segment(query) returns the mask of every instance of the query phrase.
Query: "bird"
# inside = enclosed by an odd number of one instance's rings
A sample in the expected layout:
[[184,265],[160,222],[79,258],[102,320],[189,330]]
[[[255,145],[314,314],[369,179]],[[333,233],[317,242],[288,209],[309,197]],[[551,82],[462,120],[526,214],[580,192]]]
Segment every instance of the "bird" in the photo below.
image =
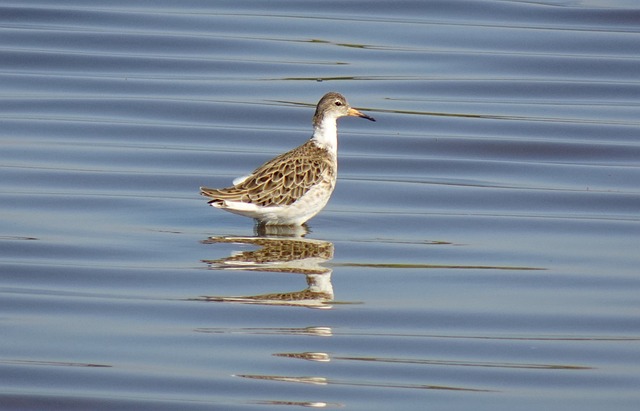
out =
[[320,212],[328,202],[335,187],[337,176],[337,118],[353,116],[376,122],[374,118],[351,107],[344,96],[336,92],[329,92],[319,100],[313,118],[313,134],[305,143],[268,161],[254,170],[251,174],[233,180],[232,186],[218,189],[214,188],[200,187],[200,193],[209,199],[208,205],[233,213],[253,218],[259,226],[300,226]]

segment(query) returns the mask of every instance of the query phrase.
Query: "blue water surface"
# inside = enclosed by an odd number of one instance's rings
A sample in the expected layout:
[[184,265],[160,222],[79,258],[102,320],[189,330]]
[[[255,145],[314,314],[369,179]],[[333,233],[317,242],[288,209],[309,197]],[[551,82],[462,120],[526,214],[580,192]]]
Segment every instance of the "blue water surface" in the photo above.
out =
[[[0,6],[0,410],[253,410],[308,407],[356,410],[636,410],[640,401],[640,248],[640,8],[635,1],[324,1],[124,2],[22,0]],[[251,220],[210,208],[198,193],[199,185],[220,187],[309,138],[314,105],[328,91],[342,92],[355,107],[377,118],[376,124],[351,118],[340,120],[339,182],[329,205],[302,230],[259,231]]]

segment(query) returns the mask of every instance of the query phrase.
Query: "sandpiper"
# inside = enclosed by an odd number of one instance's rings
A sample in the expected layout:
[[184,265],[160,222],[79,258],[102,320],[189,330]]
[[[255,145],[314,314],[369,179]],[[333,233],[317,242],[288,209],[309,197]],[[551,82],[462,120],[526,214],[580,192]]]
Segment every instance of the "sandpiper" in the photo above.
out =
[[375,119],[349,106],[344,96],[334,91],[324,95],[318,103],[313,120],[313,135],[306,143],[274,158],[256,169],[251,174],[233,180],[233,186],[219,189],[200,187],[201,195],[211,198],[210,205],[233,213],[254,218],[260,225],[301,225],[319,213],[327,203],[335,187],[337,174],[337,119],[346,116],[355,116],[375,121]]

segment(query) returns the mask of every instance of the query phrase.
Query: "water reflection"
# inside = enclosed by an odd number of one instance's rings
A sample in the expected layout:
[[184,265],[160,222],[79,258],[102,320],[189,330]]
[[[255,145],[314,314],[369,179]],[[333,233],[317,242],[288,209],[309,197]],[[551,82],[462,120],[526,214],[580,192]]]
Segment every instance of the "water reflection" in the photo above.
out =
[[331,281],[332,270],[320,264],[333,259],[334,247],[331,242],[304,238],[307,232],[306,227],[275,227],[257,226],[255,237],[242,237],[230,236],[210,237],[202,242],[206,244],[215,244],[226,243],[255,245],[258,249],[236,252],[225,258],[202,260],[213,270],[237,270],[302,274],[306,276],[307,288],[297,291],[288,291],[256,295],[238,296],[203,296],[197,299],[212,302],[227,302],[251,304],[301,306],[310,308],[329,309],[334,298],[333,287]]
[[428,365],[433,366],[468,367],[500,368],[513,369],[554,370],[588,370],[593,367],[567,364],[529,363],[509,362],[500,362],[457,360],[427,359],[419,358],[398,358],[330,355],[328,353],[308,352],[287,352],[285,353],[275,353],[274,356],[288,358],[322,362],[339,361],[356,361],[396,364]]
[[201,328],[195,329],[196,332],[208,334],[236,334],[259,335],[275,335],[298,336],[331,337],[335,334],[334,333],[331,327],[315,326],[309,326],[311,327],[295,328],[225,328]]
[[319,402],[297,401],[277,401],[256,401],[255,404],[274,405],[281,405],[302,407],[317,408],[325,408],[329,407],[334,408],[341,407],[343,404],[335,403]]
[[433,390],[463,391],[470,392],[496,392],[495,390],[441,385],[416,384],[396,383],[378,382],[363,380],[348,380],[330,379],[323,377],[297,376],[267,375],[254,375],[246,374],[242,375],[238,374],[238,377],[257,380],[264,380],[282,382],[307,384],[316,385],[330,385],[350,386],[372,388],[391,388],[410,389]]

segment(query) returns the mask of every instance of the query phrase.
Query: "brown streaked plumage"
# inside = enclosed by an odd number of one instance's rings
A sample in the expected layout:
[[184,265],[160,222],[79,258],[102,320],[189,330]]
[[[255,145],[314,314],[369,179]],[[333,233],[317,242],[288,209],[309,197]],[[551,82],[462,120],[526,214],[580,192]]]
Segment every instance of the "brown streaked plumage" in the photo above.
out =
[[302,145],[271,160],[259,167],[246,177],[234,180],[234,185],[226,188],[216,189],[201,187],[201,194],[210,198],[209,204],[217,208],[256,219],[259,223],[269,225],[300,225],[317,214],[327,203],[335,186],[337,174],[337,119],[344,116],[356,116],[375,121],[373,118],[350,107],[344,97],[338,93],[331,92],[326,94],[318,103],[313,120],[314,132],[312,138]]
[[214,198],[210,203],[221,202],[226,200],[250,203],[263,207],[274,206],[289,206],[304,195],[311,188],[319,184],[333,185],[335,181],[335,167],[327,150],[318,146],[310,140],[304,144],[269,161],[255,170],[244,180],[232,187],[217,189],[201,188],[202,194]]

